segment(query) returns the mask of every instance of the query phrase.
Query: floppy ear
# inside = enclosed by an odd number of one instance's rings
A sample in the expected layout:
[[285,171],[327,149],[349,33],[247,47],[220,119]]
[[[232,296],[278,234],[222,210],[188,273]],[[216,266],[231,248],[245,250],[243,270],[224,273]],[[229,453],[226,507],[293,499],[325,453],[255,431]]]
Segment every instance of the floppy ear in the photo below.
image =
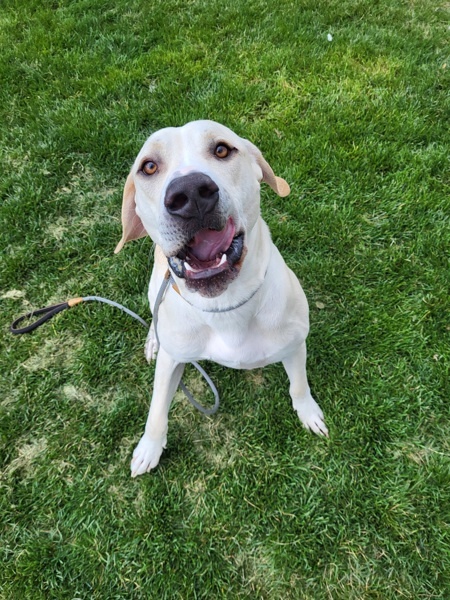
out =
[[281,197],[287,196],[290,192],[290,186],[285,180],[275,175],[272,169],[258,148],[253,144],[247,140],[246,140],[251,152],[254,156],[263,173],[262,181],[266,183]]
[[135,186],[132,174],[130,173],[127,178],[124,189],[122,207],[122,237],[115,249],[113,253],[118,253],[122,248],[126,242],[146,236],[147,233],[139,217],[136,212],[135,195]]

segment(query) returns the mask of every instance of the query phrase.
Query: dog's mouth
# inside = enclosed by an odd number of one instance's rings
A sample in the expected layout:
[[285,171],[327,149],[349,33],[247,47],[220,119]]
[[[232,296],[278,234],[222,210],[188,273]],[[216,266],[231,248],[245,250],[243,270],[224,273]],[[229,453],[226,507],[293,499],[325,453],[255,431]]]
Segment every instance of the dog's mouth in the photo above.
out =
[[244,247],[244,233],[236,234],[236,228],[233,220],[230,216],[223,230],[205,229],[199,230],[187,244],[180,250],[176,256],[169,258],[169,264],[176,275],[189,281],[209,279],[230,270],[238,263],[242,256]]

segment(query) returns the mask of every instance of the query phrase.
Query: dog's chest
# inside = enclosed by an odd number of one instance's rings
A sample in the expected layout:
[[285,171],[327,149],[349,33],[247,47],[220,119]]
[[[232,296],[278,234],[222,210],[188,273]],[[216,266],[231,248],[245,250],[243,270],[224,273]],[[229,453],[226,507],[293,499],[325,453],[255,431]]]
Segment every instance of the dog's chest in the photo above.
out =
[[281,361],[286,355],[287,348],[293,343],[296,336],[294,332],[270,330],[254,320],[245,327],[231,327],[221,330],[210,330],[206,336],[202,355],[203,359],[210,360],[231,368],[242,369],[250,369],[262,367],[272,363]]
[[173,321],[166,320],[166,316],[162,310],[161,318],[158,324],[161,342],[166,351],[177,361],[186,363],[198,360],[210,360],[231,368],[240,369],[250,369],[262,367],[272,363],[282,361],[294,347],[301,343],[302,332],[297,323],[278,321],[274,327],[273,320],[255,317],[240,320],[224,315],[220,317],[214,316],[209,324],[193,318],[189,319],[178,320],[175,328]]

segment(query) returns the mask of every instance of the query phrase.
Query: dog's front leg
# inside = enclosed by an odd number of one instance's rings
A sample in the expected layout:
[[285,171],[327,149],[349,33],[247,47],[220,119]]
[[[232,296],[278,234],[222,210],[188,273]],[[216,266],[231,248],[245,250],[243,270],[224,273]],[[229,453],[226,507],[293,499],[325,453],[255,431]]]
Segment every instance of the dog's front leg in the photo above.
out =
[[290,383],[290,393],[294,407],[304,427],[319,435],[328,436],[328,430],[324,422],[323,413],[316,401],[312,397],[308,383],[306,371],[306,344],[304,341],[296,351],[282,362],[288,375]]
[[178,387],[185,365],[177,362],[161,347],[157,355],[153,393],[144,434],[134,451],[131,463],[131,473],[132,477],[145,473],[156,467],[167,441],[168,415],[172,399]]

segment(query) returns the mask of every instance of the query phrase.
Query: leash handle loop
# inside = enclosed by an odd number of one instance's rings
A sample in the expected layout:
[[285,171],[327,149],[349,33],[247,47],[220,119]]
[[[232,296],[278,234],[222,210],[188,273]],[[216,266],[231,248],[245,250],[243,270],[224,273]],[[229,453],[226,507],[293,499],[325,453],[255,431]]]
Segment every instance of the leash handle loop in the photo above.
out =
[[[13,322],[10,328],[11,333],[17,335],[31,332],[60,312],[76,304],[69,301],[46,307],[32,311],[20,317]],[[23,321],[32,318],[37,315],[42,315],[41,317],[28,325],[20,328],[17,326]]]

